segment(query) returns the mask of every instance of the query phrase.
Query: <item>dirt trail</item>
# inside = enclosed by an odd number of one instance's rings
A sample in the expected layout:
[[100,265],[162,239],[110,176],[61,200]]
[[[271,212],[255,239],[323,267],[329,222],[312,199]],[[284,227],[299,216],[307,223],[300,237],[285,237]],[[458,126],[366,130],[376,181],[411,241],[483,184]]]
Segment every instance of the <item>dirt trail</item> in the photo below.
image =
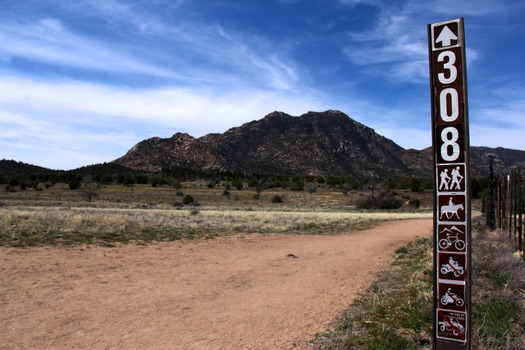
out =
[[109,248],[91,246],[32,248],[26,249],[0,248],[0,349],[294,349],[301,348],[302,341],[321,331],[350,304],[359,292],[367,288],[378,271],[389,263],[394,250],[419,236],[431,236],[432,219],[388,222],[369,230],[338,236],[276,235],[237,235],[207,240],[150,244],[143,246],[132,244]]

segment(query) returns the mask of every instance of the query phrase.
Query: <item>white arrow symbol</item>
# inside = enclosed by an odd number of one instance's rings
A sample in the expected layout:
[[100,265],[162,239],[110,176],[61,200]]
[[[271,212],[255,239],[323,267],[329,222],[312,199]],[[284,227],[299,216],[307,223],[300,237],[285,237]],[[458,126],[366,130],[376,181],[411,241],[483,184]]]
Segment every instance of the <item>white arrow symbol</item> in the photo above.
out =
[[450,46],[452,40],[458,40],[458,37],[447,27],[449,26],[444,26],[443,30],[441,32],[435,41],[436,44],[440,42],[442,43],[442,47]]

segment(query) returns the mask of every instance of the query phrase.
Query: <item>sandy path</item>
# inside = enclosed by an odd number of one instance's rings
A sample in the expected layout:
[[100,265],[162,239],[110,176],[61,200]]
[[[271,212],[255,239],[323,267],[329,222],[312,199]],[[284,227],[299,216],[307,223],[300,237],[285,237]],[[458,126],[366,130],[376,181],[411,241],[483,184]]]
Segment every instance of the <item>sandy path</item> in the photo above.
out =
[[20,249],[0,248],[0,349],[284,349],[299,348],[303,341],[320,331],[351,303],[357,293],[368,287],[376,272],[390,262],[392,251],[419,236],[430,236],[433,221],[426,219],[384,223],[373,229],[341,236],[271,235],[238,235],[210,240],[151,244],[146,246],[126,245],[113,248],[87,246]]

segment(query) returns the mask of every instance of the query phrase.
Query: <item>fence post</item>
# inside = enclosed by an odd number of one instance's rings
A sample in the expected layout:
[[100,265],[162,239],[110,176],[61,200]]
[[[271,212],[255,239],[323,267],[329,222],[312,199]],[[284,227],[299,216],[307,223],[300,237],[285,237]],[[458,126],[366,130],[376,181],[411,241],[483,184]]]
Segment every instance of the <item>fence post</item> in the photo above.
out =
[[493,154],[488,156],[489,170],[489,192],[487,201],[486,218],[486,225],[492,230],[494,230],[496,226],[495,219],[495,184],[494,179],[493,162],[494,158]]
[[522,252],[523,250],[523,215],[522,217],[523,209],[523,205],[521,193],[521,168],[518,168],[517,175],[517,200],[517,204],[516,208],[518,213],[518,250]]

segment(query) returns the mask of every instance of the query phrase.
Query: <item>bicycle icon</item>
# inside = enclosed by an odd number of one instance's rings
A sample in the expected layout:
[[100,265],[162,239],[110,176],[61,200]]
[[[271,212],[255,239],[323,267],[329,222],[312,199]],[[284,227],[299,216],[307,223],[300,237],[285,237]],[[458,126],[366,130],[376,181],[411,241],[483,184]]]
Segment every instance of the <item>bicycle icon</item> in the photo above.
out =
[[446,238],[440,239],[438,243],[439,247],[443,250],[449,249],[453,244],[457,250],[461,251],[465,249],[466,245],[465,241],[459,238],[459,233],[464,233],[455,226],[452,226],[450,229],[446,228],[439,233],[446,233]]
[[457,234],[454,236],[450,235],[452,234],[447,234],[447,238],[445,239],[441,239],[439,242],[439,247],[442,249],[447,249],[454,244],[455,248],[458,250],[462,250],[465,248],[466,244],[463,240],[459,239]]

